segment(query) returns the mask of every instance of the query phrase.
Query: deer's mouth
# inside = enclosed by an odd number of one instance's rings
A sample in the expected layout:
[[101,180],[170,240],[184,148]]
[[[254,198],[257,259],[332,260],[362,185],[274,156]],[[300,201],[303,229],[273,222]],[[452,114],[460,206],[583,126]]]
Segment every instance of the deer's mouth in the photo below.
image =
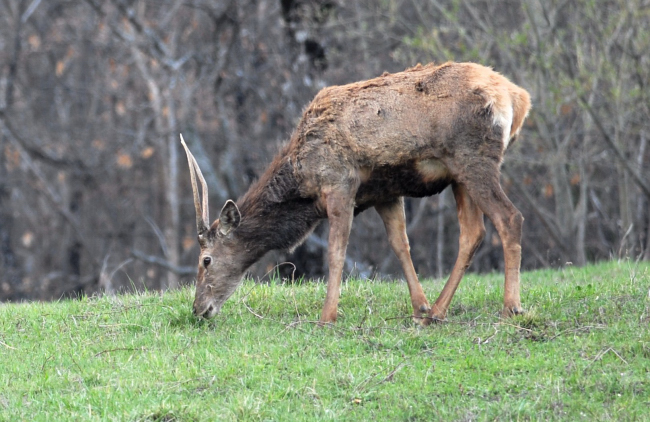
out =
[[197,317],[207,319],[211,319],[218,314],[221,308],[221,305],[219,305],[215,302],[210,300],[205,303],[201,306],[197,306],[195,303],[194,310],[194,315]]

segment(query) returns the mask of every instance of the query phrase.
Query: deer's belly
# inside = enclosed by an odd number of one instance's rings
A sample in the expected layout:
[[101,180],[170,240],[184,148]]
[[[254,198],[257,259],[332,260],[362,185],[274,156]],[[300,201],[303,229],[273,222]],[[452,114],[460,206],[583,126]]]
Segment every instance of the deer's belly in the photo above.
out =
[[439,159],[428,159],[424,160],[413,160],[401,165],[376,167],[372,169],[361,169],[361,183],[355,199],[357,208],[361,210],[379,203],[387,202],[400,196],[413,197],[431,196],[440,192],[452,182],[452,178],[446,166]]

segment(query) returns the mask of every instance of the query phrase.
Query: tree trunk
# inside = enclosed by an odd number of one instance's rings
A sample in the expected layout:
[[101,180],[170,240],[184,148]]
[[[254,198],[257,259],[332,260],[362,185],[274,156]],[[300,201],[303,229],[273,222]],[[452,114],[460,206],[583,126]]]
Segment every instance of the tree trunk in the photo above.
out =
[[[8,182],[6,136],[0,130],[0,277],[0,299],[16,297],[20,288],[21,276],[12,244],[11,228],[13,227],[13,218],[10,198],[11,190]],[[17,8],[14,21],[16,25],[12,59],[8,66],[4,109],[0,109],[0,118],[4,120],[12,107],[14,99],[14,82],[16,77],[18,61],[21,50],[21,35],[22,23],[21,16],[25,5],[21,3]]]
[[[170,218],[165,230],[165,235],[168,251],[168,261],[175,266],[180,266],[180,205],[178,185],[178,151],[179,145],[175,113],[176,113],[175,104],[170,90],[167,90],[168,136],[168,143],[167,147],[168,153],[167,189],[166,192],[168,206],[170,214]],[[174,272],[170,271],[167,274],[167,289],[174,289],[178,287],[179,283],[179,275]],[[173,86],[175,81],[170,84]]]
[[0,301],[4,299],[11,299],[16,297],[20,289],[20,284],[21,278],[12,244],[11,228],[13,227],[13,220],[12,211],[10,203],[10,190],[7,180],[6,160],[5,149],[5,136],[0,132]]

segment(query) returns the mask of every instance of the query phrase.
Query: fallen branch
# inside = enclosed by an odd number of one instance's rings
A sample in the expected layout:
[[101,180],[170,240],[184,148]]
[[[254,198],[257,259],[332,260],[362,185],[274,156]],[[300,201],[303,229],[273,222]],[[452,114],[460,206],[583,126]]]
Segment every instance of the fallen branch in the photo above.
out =
[[97,357],[103,354],[118,351],[143,351],[148,350],[144,347],[139,347],[141,348],[116,348],[112,349],[104,350],[95,354],[94,357]]
[[243,301],[243,302],[245,306],[251,314],[252,314],[259,319],[264,320],[262,319],[266,319],[265,318],[257,313],[249,306],[247,302]]
[[497,328],[495,326],[499,324],[495,324],[494,329],[494,333],[488,337],[484,339],[481,339],[481,337],[477,337],[475,340],[475,341],[479,346],[481,345],[488,344],[497,334],[499,332]]
[[264,320],[268,320],[278,324],[284,325],[285,327],[280,333],[292,328],[295,328],[302,332],[307,333],[308,332],[297,327],[298,325],[305,324],[312,324],[330,328],[337,330],[340,332],[342,331],[330,323],[323,324],[319,321],[306,320],[302,320],[294,321],[288,324],[276,319],[266,317],[259,314],[252,309],[245,300],[249,293],[248,292],[241,301],[245,306],[249,312],[259,319]]
[[501,322],[495,325],[502,325],[509,326],[532,333],[533,331],[533,330],[517,325],[501,321]]
[[386,382],[392,381],[393,378],[396,373],[406,364],[407,360],[408,359],[406,359],[401,362],[383,379],[375,384],[373,385],[378,385],[382,384]]
[[576,328],[568,329],[564,330],[549,338],[549,341],[551,341],[558,337],[570,332],[574,332],[575,333],[583,331],[588,331],[592,329],[603,329],[607,327],[603,325],[595,325],[593,326],[584,326]]
[[621,361],[627,365],[628,365],[628,362],[616,351],[611,347],[607,347],[607,348],[600,351],[589,364],[585,369],[585,371],[594,363],[602,359],[604,355],[610,352],[614,353]]
[[1,345],[9,349],[14,350],[18,350],[18,349],[8,345],[9,344],[3,343],[5,342],[0,341],[0,345]]

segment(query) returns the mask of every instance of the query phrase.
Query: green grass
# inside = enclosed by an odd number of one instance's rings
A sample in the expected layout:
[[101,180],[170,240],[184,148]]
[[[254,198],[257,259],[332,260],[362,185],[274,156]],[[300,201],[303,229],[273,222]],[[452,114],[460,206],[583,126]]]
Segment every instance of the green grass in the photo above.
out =
[[[190,313],[193,289],[161,294],[147,294],[16,305],[0,305],[0,420],[106,420],[131,421],[273,420],[282,421],[321,420],[592,420],[650,420],[650,265],[612,262],[593,266],[531,272],[522,275],[522,298],[528,314],[504,321],[497,316],[502,302],[502,274],[466,276],[452,304],[447,323],[424,328],[415,327],[408,317],[410,305],[405,284],[350,280],[343,285],[339,320],[334,328],[319,329],[312,321],[317,320],[325,291],[323,283],[257,285],[246,281],[214,321],[196,321]],[[432,301],[443,286],[441,281],[424,281],[424,288]]]

